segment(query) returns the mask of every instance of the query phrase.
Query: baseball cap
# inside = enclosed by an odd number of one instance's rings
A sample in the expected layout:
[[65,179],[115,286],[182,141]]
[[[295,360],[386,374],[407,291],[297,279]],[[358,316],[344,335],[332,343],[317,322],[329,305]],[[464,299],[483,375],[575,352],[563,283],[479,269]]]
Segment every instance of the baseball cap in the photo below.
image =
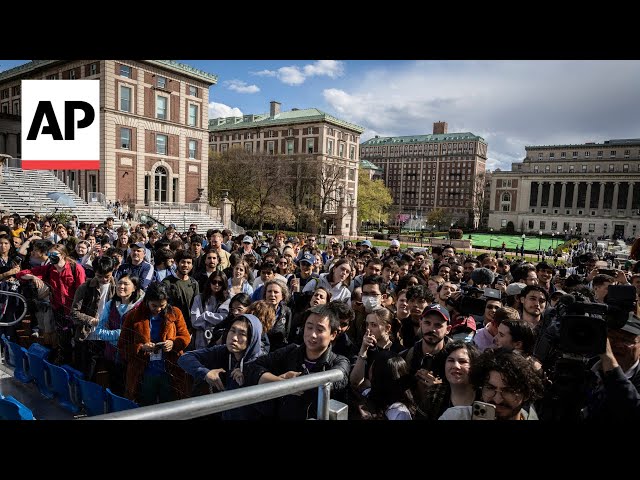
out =
[[640,335],[640,318],[633,314],[630,314],[626,324],[620,329],[622,330],[631,333],[635,335]]
[[453,322],[449,331],[449,334],[452,334],[463,331],[468,330],[475,332],[477,331],[477,326],[475,321],[473,317],[471,316],[464,317],[460,316]]
[[361,244],[362,246],[366,246],[370,248],[372,247],[372,245],[370,241],[368,240],[364,240],[366,241],[362,241]]
[[302,256],[299,261],[302,262],[306,262],[312,265],[315,263],[315,259],[313,255],[312,256],[309,252],[305,252]]
[[445,322],[450,322],[450,316],[448,310],[437,303],[434,303],[427,306],[424,310],[422,316],[423,317],[433,312],[435,312],[439,314]]
[[524,288],[527,287],[525,283],[518,282],[516,283],[512,283],[507,286],[506,291],[506,295],[508,296],[519,295]]
[[391,247],[400,247],[400,242],[396,239],[395,239],[391,241],[390,246]]
[[253,238],[247,235],[243,238],[242,243],[253,243]]
[[130,247],[132,249],[137,248],[142,249],[146,249],[144,242],[140,242],[142,241],[131,244]]

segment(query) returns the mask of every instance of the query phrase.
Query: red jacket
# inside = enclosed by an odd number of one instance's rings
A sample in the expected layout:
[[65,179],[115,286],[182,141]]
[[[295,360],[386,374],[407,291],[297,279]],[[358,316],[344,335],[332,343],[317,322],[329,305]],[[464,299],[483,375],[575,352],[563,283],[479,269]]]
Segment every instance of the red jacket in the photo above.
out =
[[70,261],[67,261],[61,272],[58,272],[54,265],[49,264],[35,267],[21,271],[16,274],[16,279],[21,280],[24,275],[31,274],[43,280],[50,288],[52,309],[57,311],[63,309],[65,314],[71,314],[73,301],[76,290],[86,281],[85,269],[78,263],[76,263],[76,273],[74,277]]
[[[126,376],[126,396],[135,402],[146,367],[149,361],[150,353],[141,351],[142,345],[151,341],[150,320],[151,313],[144,301],[125,316],[118,342],[118,349],[123,361],[127,365]],[[173,349],[169,352],[163,352],[166,371],[170,378],[171,386],[177,399],[185,397],[187,392],[186,375],[183,369],[177,365],[177,359],[190,342],[190,335],[180,309],[170,306],[164,316],[164,320],[161,327],[161,341],[173,340]]]

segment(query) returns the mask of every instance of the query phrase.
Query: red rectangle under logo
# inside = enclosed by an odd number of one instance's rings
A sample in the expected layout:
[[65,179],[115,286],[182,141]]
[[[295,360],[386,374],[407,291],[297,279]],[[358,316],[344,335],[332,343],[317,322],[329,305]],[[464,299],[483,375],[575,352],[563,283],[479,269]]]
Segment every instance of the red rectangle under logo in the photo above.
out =
[[55,169],[60,170],[100,170],[100,160],[22,160],[21,167],[25,170],[51,170]]

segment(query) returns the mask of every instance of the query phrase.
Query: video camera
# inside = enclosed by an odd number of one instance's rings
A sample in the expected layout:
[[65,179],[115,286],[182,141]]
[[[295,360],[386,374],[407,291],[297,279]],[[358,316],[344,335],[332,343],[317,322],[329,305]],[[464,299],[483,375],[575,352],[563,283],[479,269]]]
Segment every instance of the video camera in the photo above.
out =
[[501,300],[501,296],[500,291],[489,288],[481,289],[477,287],[463,284],[461,287],[461,292],[462,294],[455,299],[451,298],[447,299],[447,304],[454,308],[459,313],[466,316],[469,315],[484,316],[487,301],[491,299]]

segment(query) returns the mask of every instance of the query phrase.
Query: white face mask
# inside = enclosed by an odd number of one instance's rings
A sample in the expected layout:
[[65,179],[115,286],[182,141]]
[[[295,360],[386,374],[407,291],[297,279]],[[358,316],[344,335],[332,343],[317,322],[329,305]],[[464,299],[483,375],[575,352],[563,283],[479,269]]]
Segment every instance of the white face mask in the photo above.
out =
[[455,341],[464,341],[465,343],[469,343],[472,341],[475,334],[474,332],[461,332],[451,335],[452,340]]
[[363,296],[362,299],[365,310],[368,314],[372,312],[380,306],[379,297],[377,296]]

